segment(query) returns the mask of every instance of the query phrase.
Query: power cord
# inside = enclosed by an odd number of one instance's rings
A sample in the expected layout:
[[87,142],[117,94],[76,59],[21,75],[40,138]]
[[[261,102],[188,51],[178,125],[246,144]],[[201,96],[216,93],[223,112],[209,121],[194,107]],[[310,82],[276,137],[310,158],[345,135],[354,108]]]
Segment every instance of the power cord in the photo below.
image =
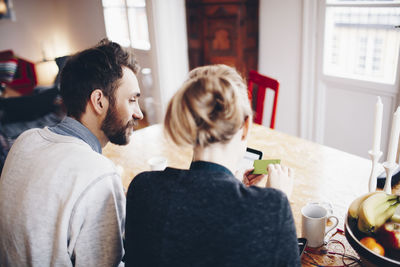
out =
[[[312,261],[306,261],[306,263],[319,267],[351,267],[357,264],[361,265],[361,260],[356,257],[352,255],[346,253],[346,248],[344,244],[340,241],[332,238],[337,234],[343,234],[343,230],[339,229],[337,229],[335,233],[331,236],[329,240],[326,244],[327,249],[324,249],[314,250],[310,248],[306,248],[304,252],[304,254]],[[341,256],[342,261],[343,265],[334,266],[332,265],[322,265],[317,262],[311,255],[312,254],[327,255],[327,254],[335,256]],[[332,250],[329,248],[333,245],[338,245],[343,249],[342,253]],[[352,262],[347,262],[345,261],[350,261]]]

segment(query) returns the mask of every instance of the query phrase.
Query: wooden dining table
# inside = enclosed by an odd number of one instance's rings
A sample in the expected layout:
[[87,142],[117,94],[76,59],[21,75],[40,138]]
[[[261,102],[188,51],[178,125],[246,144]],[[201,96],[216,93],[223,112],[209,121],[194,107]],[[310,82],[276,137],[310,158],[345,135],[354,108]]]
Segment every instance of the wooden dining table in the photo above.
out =
[[[329,265],[343,265],[342,256],[324,253],[328,250],[349,254],[358,257],[341,232],[344,228],[344,220],[350,203],[359,196],[368,192],[368,185],[371,168],[371,161],[367,159],[280,132],[256,124],[252,124],[248,140],[248,147],[263,151],[263,159],[281,159],[281,163],[293,169],[295,173],[294,182],[294,188],[290,200],[298,237],[301,237],[301,208],[309,202],[319,202],[330,203],[333,208],[333,214],[339,218],[338,231],[334,236],[328,235],[326,239],[332,238],[344,244],[345,252],[339,243],[328,244],[322,248],[309,251],[302,256],[302,266]],[[168,161],[168,166],[185,169],[189,167],[192,157],[192,147],[178,147],[164,136],[162,125],[157,124],[135,131],[132,136],[129,144],[125,146],[120,146],[109,144],[103,149],[103,154],[114,162],[121,171],[123,185],[126,189],[137,173],[150,170],[147,160],[155,156],[165,156]]]

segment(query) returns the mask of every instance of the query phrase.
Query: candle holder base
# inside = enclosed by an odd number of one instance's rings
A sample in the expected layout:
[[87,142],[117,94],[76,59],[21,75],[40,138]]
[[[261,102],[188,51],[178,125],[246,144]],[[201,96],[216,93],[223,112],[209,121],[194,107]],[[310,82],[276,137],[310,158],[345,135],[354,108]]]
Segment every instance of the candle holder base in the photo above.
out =
[[371,175],[370,173],[369,184],[369,192],[373,192],[376,191],[377,185],[377,180],[376,167],[378,163],[381,156],[382,156],[382,152],[380,151],[374,152],[373,150],[369,150],[368,152],[372,162]]
[[385,162],[384,161],[383,166],[386,172],[386,178],[385,185],[383,189],[384,192],[388,194],[392,194],[391,182],[393,173],[398,167],[398,164],[391,162]]

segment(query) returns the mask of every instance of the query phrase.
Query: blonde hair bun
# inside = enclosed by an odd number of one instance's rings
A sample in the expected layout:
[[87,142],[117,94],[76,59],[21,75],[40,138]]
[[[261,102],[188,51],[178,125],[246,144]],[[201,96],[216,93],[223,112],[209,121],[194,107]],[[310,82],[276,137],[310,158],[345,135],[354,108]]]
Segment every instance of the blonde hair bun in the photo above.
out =
[[247,94],[247,88],[243,79],[234,68],[224,65],[210,65],[196,68],[189,72],[189,76],[182,86],[171,99],[168,106],[164,122],[164,128],[168,136],[178,145],[188,145],[205,147],[211,144],[220,142],[224,143],[230,140],[237,131],[242,127],[244,122],[247,117],[251,116],[251,109]]

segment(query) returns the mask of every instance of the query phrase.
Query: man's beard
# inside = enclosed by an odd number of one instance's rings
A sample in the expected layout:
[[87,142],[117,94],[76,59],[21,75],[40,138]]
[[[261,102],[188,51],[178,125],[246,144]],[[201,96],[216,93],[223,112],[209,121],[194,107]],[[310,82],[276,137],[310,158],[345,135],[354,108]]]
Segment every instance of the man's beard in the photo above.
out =
[[110,105],[105,118],[101,125],[101,129],[107,137],[111,143],[119,145],[125,145],[129,143],[130,136],[126,129],[131,128],[137,125],[137,119],[131,119],[125,126],[119,117],[116,109],[114,105]]

